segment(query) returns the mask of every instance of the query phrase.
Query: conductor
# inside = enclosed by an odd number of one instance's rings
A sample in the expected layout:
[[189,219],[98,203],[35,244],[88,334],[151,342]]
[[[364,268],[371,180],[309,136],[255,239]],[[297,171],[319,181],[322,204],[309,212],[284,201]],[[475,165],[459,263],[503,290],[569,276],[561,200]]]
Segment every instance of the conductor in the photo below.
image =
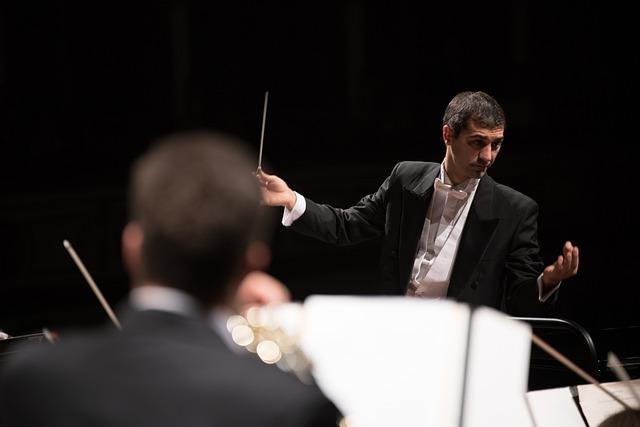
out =
[[262,189],[263,204],[284,207],[283,224],[300,233],[337,245],[351,245],[382,236],[381,264],[383,293],[432,298],[451,298],[464,302],[497,308],[516,316],[545,316],[555,302],[561,282],[575,275],[578,271],[579,249],[567,240],[554,264],[545,267],[539,255],[537,232],[538,206],[534,200],[511,188],[496,182],[486,173],[496,160],[505,140],[506,119],[502,108],[495,99],[483,92],[461,92],[450,101],[444,113],[442,128],[445,156],[441,163],[417,162],[402,162],[397,164],[376,192],[364,197],[354,206],[344,209],[316,203],[289,188],[284,180],[259,169],[256,175]]

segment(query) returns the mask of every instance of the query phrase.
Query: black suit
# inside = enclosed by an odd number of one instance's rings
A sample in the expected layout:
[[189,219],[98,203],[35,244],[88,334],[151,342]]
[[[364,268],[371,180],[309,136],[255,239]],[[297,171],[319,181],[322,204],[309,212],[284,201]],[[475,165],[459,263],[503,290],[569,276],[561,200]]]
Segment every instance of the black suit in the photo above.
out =
[[[557,293],[545,304],[538,302],[538,290],[536,280],[543,268],[537,240],[537,204],[530,198],[506,186],[497,183],[486,174],[480,181],[461,236],[448,290],[448,296],[464,302],[498,308],[515,315],[530,316],[547,315]],[[297,232],[339,245],[348,245],[383,236],[381,263],[383,278],[383,294],[405,294],[433,190],[434,182],[440,171],[440,164],[419,162],[403,162],[396,165],[391,174],[374,194],[364,197],[357,205],[345,210],[317,204],[307,199],[306,212],[291,226]]]
[[338,412],[315,386],[304,385],[293,376],[282,372],[274,366],[268,366],[250,356],[233,354],[202,319],[196,319],[160,311],[132,311],[123,320],[123,331],[104,331],[72,338],[63,336],[60,343],[50,347],[40,348],[14,360],[6,367],[0,390],[0,417],[4,417],[3,426],[273,426],[337,426]]

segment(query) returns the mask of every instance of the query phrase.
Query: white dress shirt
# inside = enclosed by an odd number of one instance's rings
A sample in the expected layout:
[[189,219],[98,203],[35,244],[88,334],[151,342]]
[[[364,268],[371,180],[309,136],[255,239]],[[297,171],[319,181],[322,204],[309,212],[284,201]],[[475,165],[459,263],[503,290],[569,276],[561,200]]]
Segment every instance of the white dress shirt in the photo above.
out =
[[290,210],[285,207],[283,213],[282,224],[287,227],[291,226],[295,220],[296,220],[305,213],[306,207],[306,201],[304,197],[298,193],[294,191],[296,197],[296,201],[294,207]]
[[456,186],[453,185],[441,164],[440,176],[434,183],[434,191],[430,201],[410,279],[408,293],[416,296],[432,298],[444,298],[447,294],[451,272],[459,246],[459,242],[479,180],[471,178]]

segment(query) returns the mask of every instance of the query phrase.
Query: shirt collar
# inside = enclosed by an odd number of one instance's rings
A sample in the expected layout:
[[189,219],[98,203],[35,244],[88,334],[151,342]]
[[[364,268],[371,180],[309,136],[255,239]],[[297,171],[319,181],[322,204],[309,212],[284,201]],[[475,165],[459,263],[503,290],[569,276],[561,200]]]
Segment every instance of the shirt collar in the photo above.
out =
[[470,194],[471,192],[475,191],[480,180],[479,178],[469,178],[461,183],[457,185],[453,185],[453,184],[446,171],[444,167],[444,162],[442,162],[440,166],[440,173],[439,177],[444,184],[450,185],[452,189],[464,191]]
[[208,325],[221,337],[228,348],[234,352],[244,353],[242,348],[233,342],[230,333],[226,327],[227,318],[233,313],[228,309],[221,306],[215,307],[205,311],[195,298],[183,291],[178,289],[154,284],[146,284],[132,289],[129,294],[129,303],[136,310],[157,310],[181,315],[191,317],[206,316]]
[[129,302],[134,309],[139,310],[159,310],[189,316],[195,316],[200,315],[203,311],[201,306],[194,297],[183,291],[178,289],[154,284],[145,284],[145,285],[133,288],[130,292],[129,297]]

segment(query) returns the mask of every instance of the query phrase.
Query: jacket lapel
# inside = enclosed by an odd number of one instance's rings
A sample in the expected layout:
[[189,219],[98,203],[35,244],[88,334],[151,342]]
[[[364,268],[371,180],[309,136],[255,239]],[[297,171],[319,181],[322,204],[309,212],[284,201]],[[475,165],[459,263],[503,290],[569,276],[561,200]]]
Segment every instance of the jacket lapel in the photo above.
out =
[[401,287],[401,292],[404,293],[409,280],[425,221],[428,207],[433,193],[433,186],[435,179],[439,176],[440,165],[431,169],[426,171],[414,185],[403,189],[402,198],[402,209],[400,225],[400,235],[398,252],[400,264],[399,267],[399,283]]
[[462,291],[476,279],[476,269],[481,261],[497,227],[499,220],[493,212],[495,183],[489,176],[485,175],[480,181],[461,236],[457,253],[451,276],[447,295],[455,298],[459,296]]

